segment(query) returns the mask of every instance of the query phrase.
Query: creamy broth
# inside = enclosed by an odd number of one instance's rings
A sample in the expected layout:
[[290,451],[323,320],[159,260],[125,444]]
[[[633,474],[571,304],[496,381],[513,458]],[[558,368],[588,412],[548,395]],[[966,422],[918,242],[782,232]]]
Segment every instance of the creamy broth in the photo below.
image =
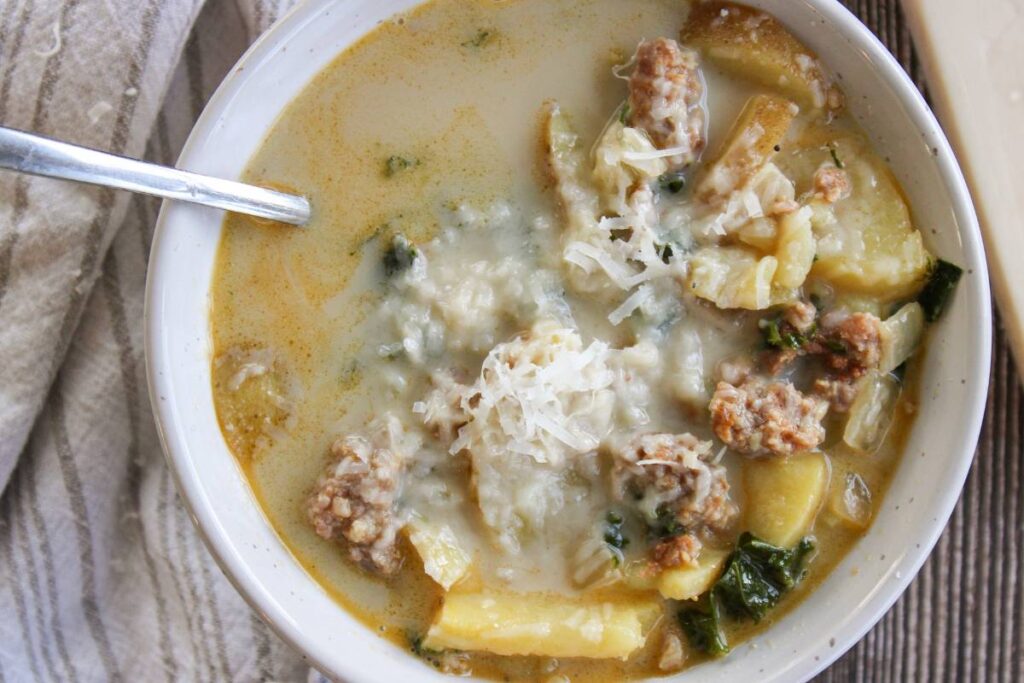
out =
[[[287,229],[236,216],[227,217],[212,292],[214,395],[224,435],[273,526],[297,559],[336,600],[375,630],[406,648],[424,636],[446,596],[403,534],[398,547],[404,562],[385,580],[353,563],[342,545],[317,536],[307,516],[307,502],[339,436],[365,434],[372,420],[391,414],[415,443],[400,501],[405,515],[448,527],[473,563],[455,590],[597,596],[627,603],[641,593],[663,607],[665,616],[645,631],[644,646],[625,660],[470,654],[453,665],[438,653],[424,653],[432,664],[496,678],[607,681],[661,674],[666,633],[681,637],[676,602],[645,591],[579,580],[580,546],[606,532],[608,511],[623,511],[622,534],[631,540],[614,566],[646,562],[646,519],[609,491],[606,447],[639,432],[690,433],[723,449],[707,413],[722,361],[761,353],[765,322],[780,310],[727,311],[675,293],[681,278],[698,290],[693,274],[651,282],[647,302],[608,320],[627,292],[580,293],[565,276],[563,207],[544,161],[545,102],[557,99],[586,149],[597,141],[626,98],[626,85],[611,72],[628,61],[642,38],[678,37],[690,10],[678,0],[436,0],[381,25],[324,69],[283,112],[244,174],[247,181],[294,189],[313,198],[316,213],[307,229]],[[531,342],[552,348],[565,341],[580,399],[601,395],[615,401],[610,413],[575,403],[574,416],[602,422],[602,447],[566,446],[578,437],[543,441],[552,460],[564,449],[568,470],[549,463],[551,486],[530,459],[522,470],[486,458],[449,453],[451,443],[425,422],[439,371],[463,387],[479,381],[484,360],[521,352]],[[876,249],[889,238],[862,232],[852,244],[848,233],[901,200],[898,186],[847,115],[802,106],[773,161],[794,184],[796,198],[811,196],[814,172],[834,159],[855,183],[851,201],[839,200],[815,229],[819,257],[800,292],[822,292],[829,308],[863,312],[885,319],[921,287],[848,287],[856,277],[835,254]],[[910,361],[885,439],[869,454],[843,443],[845,414],[826,416],[827,491],[806,534],[817,541],[807,576],[762,620],[725,619],[723,629],[732,647],[772,624],[829,572],[864,532],[885,491],[913,413],[915,364]],[[707,58],[701,62],[707,115],[706,161],[716,155],[749,97],[770,90]],[[752,519],[744,484],[759,462],[727,447],[720,455],[738,516],[706,546],[727,552]],[[688,173],[682,191],[659,191],[660,207],[677,207],[677,221],[691,221],[695,173]],[[668,267],[703,247],[700,236],[663,257]],[[399,234],[414,246],[384,264],[382,259]],[[687,666],[705,657],[683,639]],[[484,449],[455,425],[465,451]],[[798,384],[810,381],[806,367],[791,374]]]

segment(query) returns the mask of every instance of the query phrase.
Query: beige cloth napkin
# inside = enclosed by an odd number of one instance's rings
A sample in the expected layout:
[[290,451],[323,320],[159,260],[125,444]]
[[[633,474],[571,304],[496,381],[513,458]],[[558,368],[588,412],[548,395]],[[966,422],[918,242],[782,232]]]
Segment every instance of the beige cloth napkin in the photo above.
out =
[[[0,585],[0,681],[205,681],[306,680],[309,670],[244,603],[211,560],[176,495],[158,444],[146,392],[142,346],[142,304],[146,264],[158,202],[128,194],[0,172]],[[0,0],[0,124],[171,165],[208,95],[252,39],[282,13],[288,0]]]

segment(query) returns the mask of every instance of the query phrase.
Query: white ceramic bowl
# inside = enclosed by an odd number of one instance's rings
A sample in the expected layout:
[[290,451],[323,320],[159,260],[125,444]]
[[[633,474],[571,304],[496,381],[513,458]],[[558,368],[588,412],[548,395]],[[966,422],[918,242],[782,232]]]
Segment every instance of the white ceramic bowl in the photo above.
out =
[[[910,582],[938,538],[956,502],[975,450],[987,392],[991,329],[988,279],[978,227],[968,192],[947,141],[917,90],[888,52],[867,29],[835,0],[758,0],[751,3],[774,13],[841,75],[849,105],[902,182],[932,249],[967,270],[951,307],[933,333],[926,357],[920,411],[902,462],[873,527],[819,588],[769,631],[736,648],[730,656],[680,674],[688,681],[758,680],[791,682],[810,678],[849,648],[884,614]],[[290,555],[265,518],[220,433],[212,401],[210,367],[209,286],[221,229],[222,213],[179,203],[163,204],[151,255],[146,302],[146,352],[151,399],[170,467],[210,551],[240,592],[282,637],[328,675],[353,682],[436,680],[441,674],[374,634],[332,601]],[[194,129],[179,160],[180,167],[229,178],[237,178],[282,108],[333,57],[390,15],[416,5],[420,0],[310,0],[291,12],[249,50],[217,90]]]

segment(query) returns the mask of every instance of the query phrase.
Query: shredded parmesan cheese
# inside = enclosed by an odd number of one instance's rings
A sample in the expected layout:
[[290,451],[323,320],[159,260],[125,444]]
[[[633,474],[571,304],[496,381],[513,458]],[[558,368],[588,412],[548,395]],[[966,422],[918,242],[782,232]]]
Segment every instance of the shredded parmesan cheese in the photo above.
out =
[[622,304],[610,313],[607,317],[612,324],[617,326],[630,315],[653,295],[653,289],[648,285],[642,285],[628,297],[624,300]]

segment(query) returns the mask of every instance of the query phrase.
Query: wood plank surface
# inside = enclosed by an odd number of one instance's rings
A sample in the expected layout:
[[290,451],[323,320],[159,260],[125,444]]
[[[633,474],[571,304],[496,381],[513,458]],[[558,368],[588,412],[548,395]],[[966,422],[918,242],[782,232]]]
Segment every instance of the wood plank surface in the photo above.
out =
[[[1020,628],[1024,610],[1020,576],[1024,565],[1024,487],[1022,483],[1022,406],[1020,381],[1000,322],[997,315],[989,401],[975,460],[961,498],[945,532],[924,567],[903,596],[867,636],[815,680],[822,683],[921,681],[1024,682],[1024,631]],[[847,0],[844,4],[877,34],[927,96],[922,69],[897,0]]]

